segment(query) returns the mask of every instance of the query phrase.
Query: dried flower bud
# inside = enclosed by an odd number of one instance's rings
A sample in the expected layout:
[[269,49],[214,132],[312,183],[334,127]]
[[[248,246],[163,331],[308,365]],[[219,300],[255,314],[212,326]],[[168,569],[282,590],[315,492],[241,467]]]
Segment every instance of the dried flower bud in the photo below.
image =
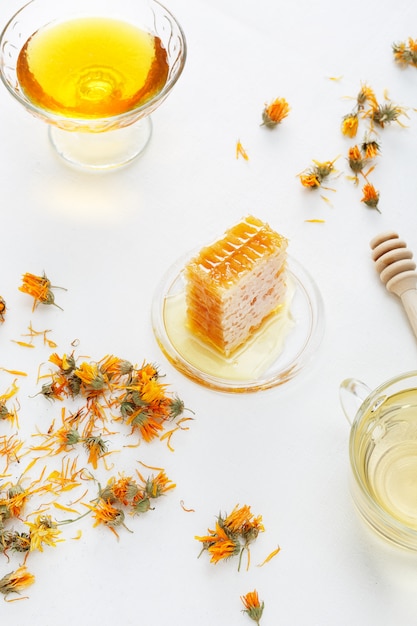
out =
[[363,110],[366,103],[370,104],[372,108],[378,108],[378,103],[374,91],[368,85],[364,84],[361,88],[357,96],[357,104],[358,110]]
[[350,168],[356,175],[362,171],[366,163],[366,159],[364,159],[361,152],[357,144],[349,149],[348,154],[348,162]]
[[347,115],[343,117],[341,128],[343,135],[347,136],[351,138],[355,137],[357,133],[359,122],[357,113],[352,113]]
[[290,109],[288,102],[283,98],[278,98],[268,105],[265,105],[262,115],[262,125],[263,125],[269,128],[273,128],[279,124],[284,118],[288,116]]
[[33,311],[39,303],[56,306],[60,308],[55,302],[55,298],[52,289],[57,287],[52,286],[50,281],[44,273],[43,276],[39,276],[29,273],[25,273],[22,278],[22,285],[18,288],[22,292],[32,296],[34,299]]
[[263,613],[264,607],[264,601],[260,602],[257,591],[255,590],[248,593],[241,597],[241,599],[245,607],[246,608],[242,611],[247,614],[249,618],[256,622],[257,625],[259,626],[261,618]]
[[4,594],[6,598],[10,593],[19,593],[23,589],[34,583],[35,577],[31,574],[27,570],[26,566],[21,566],[16,570],[6,575],[0,579],[0,593]]
[[398,118],[402,115],[405,115],[405,111],[403,107],[398,106],[390,102],[389,102],[382,105],[378,105],[378,107],[372,108],[368,114],[372,122],[379,126],[379,127],[384,128],[386,124],[389,124],[396,121],[398,122]]
[[372,140],[366,135],[361,145],[361,149],[366,159],[373,159],[378,155],[380,151],[380,145],[376,140]]
[[0,323],[3,322],[4,322],[6,310],[6,303],[4,299],[0,296]]
[[300,175],[300,181],[301,183],[304,187],[313,189],[321,186],[321,181],[318,177],[316,173],[312,172],[308,172],[308,173]]
[[379,211],[378,207],[379,199],[379,192],[375,189],[374,185],[368,183],[363,186],[363,197],[361,200],[364,204],[370,208],[375,209]]
[[144,497],[134,502],[133,507],[133,512],[134,514],[138,514],[145,513],[151,509],[150,498],[146,497]]
[[392,49],[393,47],[394,60],[398,63],[403,66],[411,65],[412,66],[417,67],[417,40],[411,39],[413,38],[408,38],[408,42],[393,43]]
[[313,161],[314,166],[305,172],[299,175],[300,181],[303,186],[312,189],[320,187],[322,183],[330,174],[334,172],[334,165],[336,158],[332,161],[321,162],[317,161]]

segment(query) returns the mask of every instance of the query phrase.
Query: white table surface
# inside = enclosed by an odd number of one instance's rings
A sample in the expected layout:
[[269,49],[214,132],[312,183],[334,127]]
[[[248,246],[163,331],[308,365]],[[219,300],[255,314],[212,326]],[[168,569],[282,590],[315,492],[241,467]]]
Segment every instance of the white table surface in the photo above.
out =
[[[170,97],[153,116],[154,134],[146,153],[128,168],[107,174],[82,173],[68,167],[52,153],[44,125],[20,108],[3,87],[0,91],[1,233],[0,293],[8,303],[7,321],[0,327],[0,367],[26,370],[30,375],[19,383],[21,431],[29,435],[59,418],[61,405],[35,395],[37,367],[51,352],[39,343],[33,351],[16,345],[30,322],[34,328],[50,329],[59,353],[69,352],[71,340],[79,339],[78,353],[97,360],[110,353],[140,364],[143,360],[158,363],[170,386],[196,414],[188,431],[175,434],[173,453],[161,441],[138,447],[131,459],[164,468],[177,487],[144,516],[127,521],[133,533],[121,532],[119,541],[104,527],[93,528],[89,517],[78,526],[62,528],[65,542],[30,555],[26,565],[37,578],[24,601],[0,604],[0,623],[41,626],[87,624],[235,626],[252,623],[242,612],[240,596],[256,588],[266,605],[261,625],[310,626],[411,626],[417,623],[417,556],[390,547],[365,528],[353,509],[348,489],[348,426],[339,403],[338,386],[345,377],[356,376],[372,387],[397,374],[416,368],[417,343],[398,300],[385,291],[370,260],[369,240],[379,232],[394,228],[417,253],[417,68],[400,69],[392,59],[391,44],[416,35],[417,5],[414,0],[336,3],[325,0],[280,3],[272,0],[170,0],[169,5],[187,33],[188,55],[185,71]],[[228,394],[211,391],[183,377],[162,355],[153,336],[150,319],[152,297],[163,274],[178,257],[218,235],[249,212],[255,214],[289,238],[291,255],[309,270],[321,292],[325,307],[325,334],[317,356],[291,384],[256,394]],[[363,206],[360,189],[347,180],[346,153],[354,141],[341,136],[340,121],[350,110],[362,82],[370,85],[381,100],[386,89],[394,102],[408,108],[407,128],[395,124],[380,132],[382,153],[370,178],[380,192],[380,214]],[[212,565],[194,538],[212,528],[218,512],[229,512],[238,503],[263,516],[265,529],[252,548],[250,569],[238,572],[234,561]],[[23,272],[42,273],[69,291],[55,293],[63,309],[40,307],[32,314],[32,300],[18,290]],[[331,181],[330,203],[302,187],[296,175],[312,163],[338,157],[338,176]],[[286,97],[292,112],[273,132],[259,126],[263,104],[277,97]],[[22,562],[18,555],[0,559],[0,578]],[[4,23],[21,3],[5,0],[0,5],[0,23]],[[234,156],[238,138],[249,154],[249,162]],[[257,565],[279,544],[282,552],[260,569]],[[11,384],[12,376],[0,370],[0,395]],[[27,458],[9,469],[16,477],[26,464]],[[84,532],[79,542],[72,539],[79,527]],[[0,424],[0,435],[12,430]],[[325,223],[308,223],[311,218],[323,219]],[[181,501],[195,512],[185,513]]]

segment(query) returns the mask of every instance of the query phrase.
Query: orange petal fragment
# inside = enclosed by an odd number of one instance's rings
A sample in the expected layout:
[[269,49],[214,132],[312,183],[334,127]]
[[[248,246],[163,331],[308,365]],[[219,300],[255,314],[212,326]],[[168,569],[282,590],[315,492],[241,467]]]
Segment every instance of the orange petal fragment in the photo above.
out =
[[267,556],[263,562],[258,565],[258,567],[262,567],[263,565],[267,563],[280,552],[281,549],[279,545],[278,547]]

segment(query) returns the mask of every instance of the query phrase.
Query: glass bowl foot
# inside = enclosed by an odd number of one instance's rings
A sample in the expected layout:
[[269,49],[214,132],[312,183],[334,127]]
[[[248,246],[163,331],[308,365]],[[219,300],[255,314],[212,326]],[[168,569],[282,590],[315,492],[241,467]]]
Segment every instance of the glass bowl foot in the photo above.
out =
[[49,125],[49,138],[58,155],[70,164],[80,168],[92,170],[105,170],[117,168],[126,165],[136,158],[144,151],[150,140],[152,133],[152,122],[149,116],[129,126],[103,132],[81,132],[64,130],[54,125]]

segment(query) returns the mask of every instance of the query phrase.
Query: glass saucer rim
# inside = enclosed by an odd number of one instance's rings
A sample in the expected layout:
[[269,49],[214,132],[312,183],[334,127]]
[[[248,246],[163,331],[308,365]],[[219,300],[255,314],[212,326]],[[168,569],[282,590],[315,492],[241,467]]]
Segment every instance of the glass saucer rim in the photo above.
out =
[[[285,365],[278,371],[274,371],[268,374],[274,364],[269,367],[267,372],[255,379],[239,380],[220,378],[201,370],[187,360],[176,348],[171,341],[164,324],[164,309],[165,301],[173,287],[181,277],[186,264],[198,251],[197,249],[182,256],[174,262],[164,274],[155,291],[152,302],[151,318],[154,335],[160,349],[170,363],[181,373],[201,386],[217,391],[229,393],[249,393],[281,386],[295,378],[313,357],[320,345],[324,334],[324,305],[321,293],[316,283],[304,266],[291,255],[287,254],[287,270],[293,278],[295,283],[295,291],[301,295],[308,306],[309,315],[307,328],[302,345]],[[297,322],[294,328],[289,333],[289,337],[297,331]],[[281,357],[281,353],[274,363]]]

